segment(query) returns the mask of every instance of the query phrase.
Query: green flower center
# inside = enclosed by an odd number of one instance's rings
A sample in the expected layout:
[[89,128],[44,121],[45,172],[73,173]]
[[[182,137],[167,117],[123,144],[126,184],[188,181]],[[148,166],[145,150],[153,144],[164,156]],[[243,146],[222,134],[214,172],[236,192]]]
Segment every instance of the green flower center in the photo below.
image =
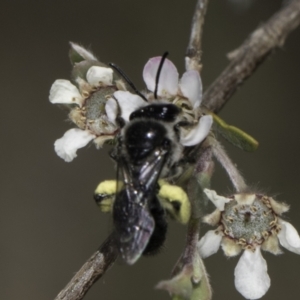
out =
[[221,221],[224,233],[226,237],[233,239],[244,248],[246,248],[250,246],[261,245],[271,234],[274,227],[278,226],[277,221],[277,217],[273,210],[267,197],[257,194],[255,199],[251,205],[240,204],[234,199],[225,205],[225,209],[222,213]]

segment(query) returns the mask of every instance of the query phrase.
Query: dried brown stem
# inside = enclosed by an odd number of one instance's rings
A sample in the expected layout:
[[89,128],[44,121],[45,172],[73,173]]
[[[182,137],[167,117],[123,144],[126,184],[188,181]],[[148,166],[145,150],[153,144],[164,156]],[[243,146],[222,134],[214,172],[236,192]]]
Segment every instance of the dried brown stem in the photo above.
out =
[[187,265],[192,264],[192,262],[194,255],[195,250],[196,251],[197,247],[197,243],[199,240],[199,235],[201,219],[191,219],[188,226],[186,242],[186,246],[184,251],[172,271],[172,276],[175,276],[180,273],[185,265]]
[[270,18],[265,24],[256,29],[240,47],[228,55],[230,62],[229,64],[221,74],[211,85],[204,94],[203,101],[203,105],[215,113],[219,112],[241,84],[248,78],[273,50],[283,45],[287,37],[300,23],[300,0],[293,0]]
[[94,253],[75,275],[68,284],[58,295],[54,300],[79,300],[83,298],[90,288],[107,270],[114,262],[118,255],[118,253],[113,236],[111,234],[101,246],[98,251]]
[[[211,145],[206,140],[197,152],[197,162],[194,166],[192,175],[187,185],[187,191],[191,206],[192,214],[188,226],[186,242],[185,248],[181,256],[177,262],[172,272],[173,279],[169,282],[163,281],[157,286],[172,292],[172,284],[170,283],[176,284],[176,277],[180,284],[179,278],[187,277],[196,284],[193,288],[195,290],[185,295],[188,297],[181,297],[185,299],[197,299],[207,300],[211,300],[212,293],[207,273],[204,265],[198,251],[197,245],[199,240],[201,219],[199,212],[199,204],[204,202],[203,194],[203,190],[209,187],[210,183],[210,179],[213,172],[212,151]],[[189,284],[186,283],[181,286],[181,294],[184,295],[189,289]],[[201,282],[201,286],[197,287],[197,283]],[[172,299],[180,299],[176,297]]]
[[201,62],[201,57],[202,53],[201,48],[202,40],[202,36],[204,20],[208,3],[208,0],[198,0],[196,6],[194,14],[192,21],[191,33],[189,43],[186,52],[186,70],[196,70],[200,72],[202,67]]
[[247,186],[242,176],[235,165],[231,160],[222,146],[216,139],[209,137],[208,139],[210,142],[212,146],[212,150],[214,155],[223,167],[227,173],[237,193],[238,192],[242,192],[247,190]]

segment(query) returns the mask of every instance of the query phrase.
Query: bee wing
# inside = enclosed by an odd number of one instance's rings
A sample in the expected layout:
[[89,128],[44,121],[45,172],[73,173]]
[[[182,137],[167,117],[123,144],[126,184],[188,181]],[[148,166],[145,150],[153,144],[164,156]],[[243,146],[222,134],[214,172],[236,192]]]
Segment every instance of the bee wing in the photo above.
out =
[[115,229],[120,253],[125,261],[129,264],[133,264],[141,255],[146,247],[155,227],[155,223],[153,218],[150,213],[145,207],[131,201],[126,190],[122,190],[117,196],[113,212]]
[[113,216],[116,234],[116,238],[119,244],[119,249],[122,256],[127,263],[132,264],[141,256],[148,243],[151,236],[154,230],[155,222],[149,210],[148,204],[153,198],[157,191],[157,181],[165,161],[166,151],[157,151],[153,156],[149,157],[147,161],[138,166],[130,164],[124,157],[119,159],[118,164],[118,173],[122,178],[124,183],[116,197],[113,209]]
[[166,150],[159,150],[149,159],[143,164],[139,171],[139,183],[145,186],[146,190],[150,190],[154,188],[156,188],[157,182],[161,172],[166,160],[167,152]]

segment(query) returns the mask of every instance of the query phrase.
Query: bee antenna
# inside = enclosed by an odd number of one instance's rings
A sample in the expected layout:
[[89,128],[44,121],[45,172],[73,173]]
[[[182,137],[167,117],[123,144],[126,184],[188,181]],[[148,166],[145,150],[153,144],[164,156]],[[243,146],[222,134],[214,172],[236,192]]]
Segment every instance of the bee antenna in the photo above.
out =
[[154,96],[156,100],[157,98],[158,87],[159,79],[163,65],[165,60],[169,53],[166,51],[163,55],[160,62],[156,75],[155,84]]
[[144,100],[147,102],[148,102],[147,98],[139,91],[130,79],[120,67],[113,63],[111,63],[107,64],[111,67],[121,75],[124,79],[137,95],[138,95]]

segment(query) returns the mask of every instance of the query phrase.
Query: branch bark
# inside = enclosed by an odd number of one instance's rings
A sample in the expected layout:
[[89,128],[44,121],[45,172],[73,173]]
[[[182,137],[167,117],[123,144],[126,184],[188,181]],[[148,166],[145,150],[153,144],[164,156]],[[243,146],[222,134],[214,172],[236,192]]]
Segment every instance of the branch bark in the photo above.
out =
[[75,275],[68,284],[58,295],[54,300],[79,300],[83,298],[90,288],[108,269],[114,262],[118,255],[117,247],[115,245],[115,241],[112,234],[111,234],[100,247],[99,250],[94,253]]
[[238,88],[256,69],[274,49],[281,47],[284,43],[287,37],[300,23],[300,0],[293,0],[270,18],[265,24],[256,29],[240,47],[228,55],[230,62],[229,64],[221,74],[211,85],[204,94],[203,99],[203,105],[210,110],[216,113],[218,113]]

